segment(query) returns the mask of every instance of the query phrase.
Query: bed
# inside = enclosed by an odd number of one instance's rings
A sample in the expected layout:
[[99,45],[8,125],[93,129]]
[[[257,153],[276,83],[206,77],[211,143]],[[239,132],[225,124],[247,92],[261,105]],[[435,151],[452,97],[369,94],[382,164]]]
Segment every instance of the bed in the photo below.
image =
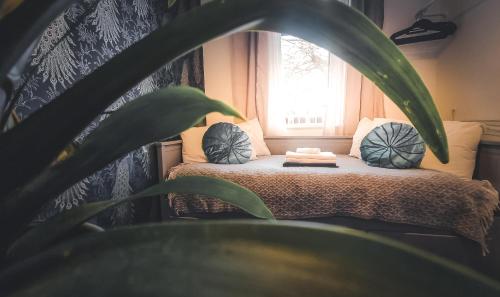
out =
[[[285,157],[278,155],[266,157],[241,165],[181,164],[175,147],[182,144],[178,143],[162,148],[158,153],[161,161],[160,175],[170,178],[188,175],[204,175],[224,178],[240,184],[256,192],[266,203],[278,219],[304,220],[343,225],[388,236],[425,249],[473,267],[500,280],[500,243],[496,234],[500,232],[500,223],[494,212],[498,206],[497,177],[494,173],[489,181],[465,180],[446,173],[421,169],[399,170],[368,167],[358,159],[338,154],[338,168],[286,168],[282,166]],[[246,217],[238,209],[209,197],[198,197],[191,195],[169,194],[168,203],[164,203],[165,215],[169,219],[181,217],[218,219]],[[486,179],[484,174],[491,172],[493,167],[499,165],[499,147],[487,143],[480,152],[476,176]],[[300,140],[269,139],[267,142],[272,153],[281,153],[300,144]],[[318,139],[315,146],[333,147],[336,152],[344,150],[350,145],[348,139]]]

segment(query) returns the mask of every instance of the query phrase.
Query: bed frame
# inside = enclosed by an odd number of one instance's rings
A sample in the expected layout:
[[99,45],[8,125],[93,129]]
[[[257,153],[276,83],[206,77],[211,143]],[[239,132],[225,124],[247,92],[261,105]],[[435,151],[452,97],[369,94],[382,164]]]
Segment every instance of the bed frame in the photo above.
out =
[[[330,217],[309,219],[309,221],[340,225],[375,233],[396,239],[461,263],[480,271],[500,281],[500,216],[496,217],[490,231],[488,244],[490,252],[487,256],[483,256],[479,245],[474,242],[454,234],[433,229],[401,224],[390,223],[374,220],[366,220],[347,217]],[[332,151],[338,154],[348,154],[352,143],[352,137],[267,137],[265,141],[273,155],[283,155],[288,150],[294,150],[298,147],[318,147],[325,151]],[[488,140],[480,141],[474,178],[490,181],[496,189],[500,191],[500,140]],[[160,180],[167,178],[171,168],[182,162],[182,141],[175,141],[157,143],[158,168]],[[163,220],[169,220],[173,219],[166,199],[161,199],[161,211]],[[198,218],[215,219],[228,219],[246,217],[238,214],[223,214],[221,215],[208,215]]]

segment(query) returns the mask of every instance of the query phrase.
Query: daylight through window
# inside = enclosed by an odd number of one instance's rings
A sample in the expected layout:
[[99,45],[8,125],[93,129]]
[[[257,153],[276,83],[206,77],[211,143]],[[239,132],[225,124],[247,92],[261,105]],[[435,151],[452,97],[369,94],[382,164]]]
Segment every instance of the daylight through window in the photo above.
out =
[[282,95],[286,100],[286,104],[284,112],[286,128],[320,128],[324,127],[327,115],[328,106],[332,98],[330,82],[330,53],[326,50],[316,45],[296,37],[288,35],[282,35],[281,40],[281,69]]

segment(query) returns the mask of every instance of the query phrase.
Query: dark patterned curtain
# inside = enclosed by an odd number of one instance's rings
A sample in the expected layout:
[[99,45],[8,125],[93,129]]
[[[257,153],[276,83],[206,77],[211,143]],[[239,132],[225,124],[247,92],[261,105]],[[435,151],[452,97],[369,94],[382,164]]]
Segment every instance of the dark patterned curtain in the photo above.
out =
[[[159,27],[189,9],[199,5],[199,1],[190,1],[178,0],[176,5],[167,9],[167,0],[80,0],[52,22],[41,36],[32,53],[32,59],[17,86],[18,92],[15,108],[16,113],[22,120],[56,97],[78,80],[91,73],[111,58]],[[111,199],[123,199],[157,182],[157,166],[153,147],[143,147],[122,157],[98,172],[82,180],[54,199],[39,216],[37,221],[41,221],[61,211],[67,210],[88,202]],[[204,89],[202,52],[201,48],[162,68],[118,99],[103,113],[98,117],[74,140],[80,144],[100,123],[116,110],[129,101],[163,87],[184,84]],[[105,227],[140,222],[149,220],[151,203],[138,203],[119,206],[96,218],[95,223]]]
[[[204,90],[203,54],[201,46],[200,48],[187,54],[183,57],[182,57],[178,63],[173,63],[171,69],[173,76],[178,80],[174,83],[177,85],[187,85],[196,87]],[[177,0],[175,4],[168,9],[168,19],[176,18],[176,16],[188,11],[193,8],[200,6],[200,0]]]

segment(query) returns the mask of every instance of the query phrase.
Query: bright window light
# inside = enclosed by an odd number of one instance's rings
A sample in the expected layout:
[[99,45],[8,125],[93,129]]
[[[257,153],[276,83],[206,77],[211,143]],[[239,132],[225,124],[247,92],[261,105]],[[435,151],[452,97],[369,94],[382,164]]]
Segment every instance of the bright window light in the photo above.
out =
[[285,116],[286,127],[290,129],[299,128],[320,128],[324,127],[326,117],[329,103],[332,99],[329,74],[331,55],[327,50],[299,38],[288,35],[282,35],[281,40],[281,68],[282,96],[286,97]]

